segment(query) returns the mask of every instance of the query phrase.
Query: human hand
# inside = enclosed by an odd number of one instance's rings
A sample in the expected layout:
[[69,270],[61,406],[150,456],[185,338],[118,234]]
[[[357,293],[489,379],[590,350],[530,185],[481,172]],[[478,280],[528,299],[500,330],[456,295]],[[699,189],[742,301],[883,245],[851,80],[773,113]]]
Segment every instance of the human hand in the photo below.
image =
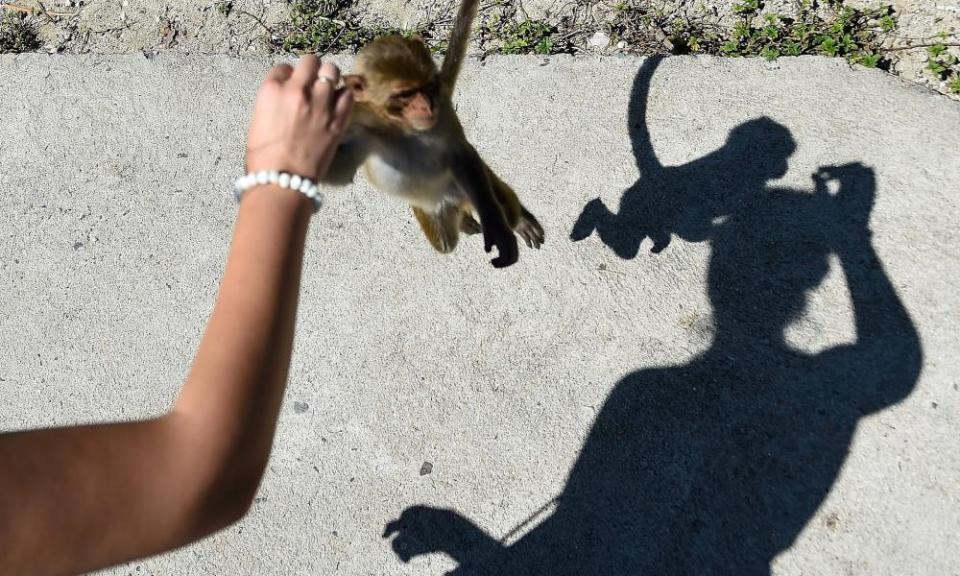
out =
[[294,68],[287,64],[276,65],[269,73],[259,88],[247,140],[246,161],[246,172],[265,170],[284,171],[317,181],[326,173],[349,119],[353,99],[350,91],[336,88],[340,82],[340,70],[332,63],[322,63],[313,54],[302,57]]

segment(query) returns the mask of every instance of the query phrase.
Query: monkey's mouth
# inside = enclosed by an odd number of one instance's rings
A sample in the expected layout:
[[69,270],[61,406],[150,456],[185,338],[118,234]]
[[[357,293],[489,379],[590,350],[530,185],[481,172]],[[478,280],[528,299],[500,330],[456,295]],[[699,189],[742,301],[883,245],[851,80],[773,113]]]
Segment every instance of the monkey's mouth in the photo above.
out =
[[409,124],[413,131],[420,132],[425,132],[433,129],[436,124],[436,116],[431,116],[420,119],[410,120]]

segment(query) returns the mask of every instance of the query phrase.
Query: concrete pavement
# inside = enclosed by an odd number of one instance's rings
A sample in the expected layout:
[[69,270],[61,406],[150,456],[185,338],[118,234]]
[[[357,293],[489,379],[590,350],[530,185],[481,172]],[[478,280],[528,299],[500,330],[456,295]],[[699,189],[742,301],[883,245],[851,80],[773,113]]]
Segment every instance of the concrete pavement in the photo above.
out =
[[[109,574],[443,574],[595,574],[960,575],[955,539],[960,527],[960,372],[957,360],[960,264],[960,104],[882,74],[825,59],[739,60],[670,57],[654,71],[640,59],[501,58],[467,64],[456,97],[461,118],[480,152],[546,226],[548,243],[506,271],[493,270],[475,237],[444,258],[431,251],[407,208],[360,184],[331,194],[311,226],[291,376],[271,463],[252,511],[243,522],[193,547],[105,572]],[[216,56],[20,56],[0,57],[0,430],[144,417],[164,411],[178,391],[216,294],[235,211],[227,189],[241,166],[243,139],[255,87],[269,62]],[[395,547],[380,534],[406,510]],[[816,193],[813,173],[826,167],[834,180]],[[655,255],[649,236],[673,240]]]

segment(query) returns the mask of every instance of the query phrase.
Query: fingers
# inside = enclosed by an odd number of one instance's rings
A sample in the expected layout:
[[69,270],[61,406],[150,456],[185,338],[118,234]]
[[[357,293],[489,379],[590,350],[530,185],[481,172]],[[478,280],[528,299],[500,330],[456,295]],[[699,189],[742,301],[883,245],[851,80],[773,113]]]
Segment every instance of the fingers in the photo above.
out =
[[337,93],[333,114],[333,118],[331,124],[331,129],[337,132],[342,132],[345,128],[350,116],[354,101],[352,92],[347,89],[339,89]]
[[319,111],[329,114],[333,113],[336,102],[337,87],[340,82],[340,69],[335,65],[328,62],[323,62],[318,69],[312,89],[312,99]]
[[268,73],[266,79],[268,81],[277,82],[281,83],[289,79],[293,72],[293,67],[285,63],[274,66]]
[[320,66],[317,73],[315,88],[324,88],[332,92],[339,86],[341,76],[339,68],[335,64],[328,62],[323,62]]
[[320,69],[320,62],[318,58],[310,53],[301,57],[296,66],[289,80],[295,85],[305,90],[309,90],[313,85],[317,77],[318,70]]

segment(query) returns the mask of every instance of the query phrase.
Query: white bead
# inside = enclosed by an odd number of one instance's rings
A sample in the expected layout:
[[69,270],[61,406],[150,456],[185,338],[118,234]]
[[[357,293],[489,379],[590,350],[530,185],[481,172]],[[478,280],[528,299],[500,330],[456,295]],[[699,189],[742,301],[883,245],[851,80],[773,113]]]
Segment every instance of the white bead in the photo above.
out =
[[275,170],[272,170],[268,172],[268,182],[272,184],[277,184],[279,177],[279,172]]
[[313,185],[311,181],[307,179],[303,179],[299,188],[300,193],[307,193],[307,192],[312,185]]
[[245,188],[246,189],[248,189],[253,186],[257,183],[257,179],[255,174],[250,174],[246,177]]
[[305,193],[306,195],[312,199],[316,198],[318,195],[318,187],[315,185],[311,184]]
[[278,184],[284,188],[288,188],[290,183],[291,178],[290,174],[284,172],[279,175]]
[[299,190],[299,187],[303,179],[298,175],[292,175],[290,181],[290,187],[295,190]]
[[256,173],[256,182],[259,184],[266,184],[268,181],[268,176],[267,171],[260,171]]

